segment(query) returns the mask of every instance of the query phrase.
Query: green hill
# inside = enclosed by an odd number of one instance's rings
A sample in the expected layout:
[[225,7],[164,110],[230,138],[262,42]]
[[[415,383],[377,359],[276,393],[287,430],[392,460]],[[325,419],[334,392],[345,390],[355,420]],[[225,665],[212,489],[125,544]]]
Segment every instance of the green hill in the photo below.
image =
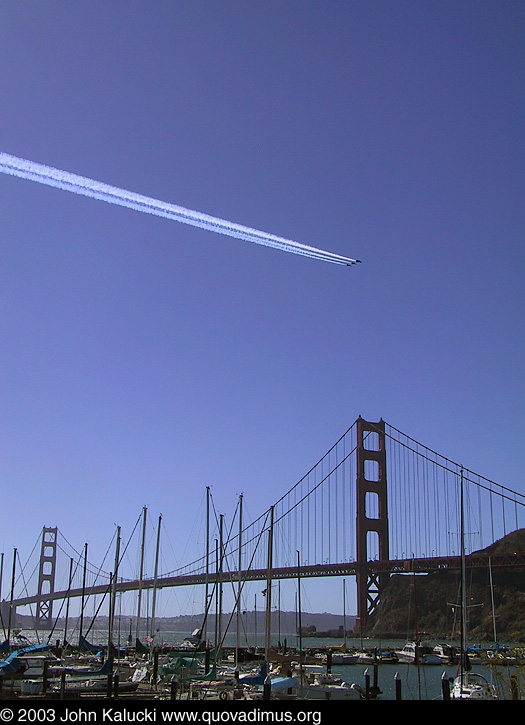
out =
[[[373,637],[414,639],[417,633],[426,633],[434,638],[457,638],[459,634],[459,610],[452,605],[460,602],[460,572],[446,570],[422,575],[392,575],[383,593],[380,605],[370,620],[368,634]],[[469,569],[467,556],[467,582],[468,636],[470,641],[494,641],[494,611],[497,637],[499,641],[519,641],[525,639],[525,572],[521,571],[492,569],[492,589],[489,570]],[[525,528],[510,534],[478,553],[509,553],[525,551]]]

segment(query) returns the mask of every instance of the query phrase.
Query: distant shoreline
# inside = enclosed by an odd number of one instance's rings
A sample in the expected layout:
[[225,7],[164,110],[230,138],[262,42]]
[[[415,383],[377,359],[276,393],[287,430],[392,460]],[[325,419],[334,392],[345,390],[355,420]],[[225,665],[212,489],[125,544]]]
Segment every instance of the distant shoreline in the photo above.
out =
[[[345,620],[342,615],[327,613],[313,613],[303,612],[301,616],[303,631],[309,629],[313,630],[303,635],[308,637],[315,636],[317,632],[324,636],[329,632],[337,632],[345,622],[347,631],[351,631],[355,627],[356,615],[346,615]],[[155,629],[162,631],[172,631],[190,633],[203,625],[204,613],[192,615],[180,615],[172,617],[155,617]],[[297,617],[295,612],[284,611],[278,612],[273,610],[271,618],[272,627],[277,628],[280,622],[282,632],[293,633],[297,632]],[[243,612],[242,620],[246,629],[250,631],[262,631],[265,625],[265,612],[258,609],[256,613],[252,610]],[[84,615],[84,624],[92,629],[101,630],[108,629],[108,615],[99,615],[92,625],[92,617]],[[136,614],[121,614],[116,617],[115,624],[120,623],[121,631],[129,626],[136,627]],[[33,629],[33,618],[29,615],[17,614],[14,626],[27,630]],[[80,618],[76,615],[68,619],[68,631],[78,626]],[[63,629],[66,621],[64,616],[59,616],[53,622],[54,628]],[[208,614],[208,628],[214,629],[215,613]],[[141,617],[141,629],[148,630],[149,617]],[[227,622],[232,613],[224,612],[222,616],[223,622]]]

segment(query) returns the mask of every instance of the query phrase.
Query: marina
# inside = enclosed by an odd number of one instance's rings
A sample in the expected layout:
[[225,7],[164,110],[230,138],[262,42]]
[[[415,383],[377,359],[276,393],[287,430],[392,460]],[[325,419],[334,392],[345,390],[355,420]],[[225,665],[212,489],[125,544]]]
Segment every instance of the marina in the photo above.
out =
[[[228,634],[221,659],[212,663],[209,652],[181,651],[184,633],[164,632],[164,647],[140,654],[129,648],[120,652],[110,662],[101,646],[98,654],[72,651],[63,657],[42,645],[19,650],[19,660],[27,660],[27,670],[14,675],[7,672],[0,678],[2,699],[57,700],[81,699],[182,700],[260,701],[267,700],[361,700],[378,701],[401,700],[448,700],[459,671],[459,660],[453,661],[443,656],[438,663],[429,664],[400,661],[395,653],[403,650],[402,641],[367,640],[363,643],[350,640],[344,652],[338,652],[336,642],[323,638],[312,638],[301,659],[298,648],[291,647],[285,655],[271,657],[273,661],[267,664],[263,645],[242,651],[242,663],[235,664],[236,649]],[[515,643],[498,653],[488,644],[472,652],[471,660],[477,675],[485,678],[501,701],[521,699],[524,690],[523,669],[525,662],[525,647]],[[442,645],[430,643],[436,656]]]
[[[54,584],[60,547],[58,529],[43,527],[35,614],[20,616],[35,625],[33,633],[18,626],[18,608],[31,605],[33,597],[15,597],[16,549],[13,558],[9,601],[2,602],[3,658],[0,662],[0,683],[2,698],[58,700],[95,698],[161,701],[290,702],[409,700],[519,700],[523,695],[522,669],[525,662],[525,648],[518,642],[505,645],[498,643],[493,580],[493,567],[521,571],[523,553],[506,554],[505,547],[522,548],[523,531],[519,530],[498,543],[502,552],[485,551],[468,558],[464,542],[464,470],[450,474],[460,497],[460,557],[430,557],[419,562],[419,571],[414,560],[371,560],[360,549],[361,561],[343,565],[355,573],[357,586],[357,614],[347,618],[346,579],[342,580],[343,615],[315,614],[303,612],[304,578],[339,575],[339,568],[327,562],[324,568],[306,563],[299,550],[287,567],[275,566],[282,552],[276,544],[276,532],[283,533],[282,520],[294,508],[271,507],[258,523],[250,560],[244,548],[247,530],[242,522],[243,496],[239,496],[237,532],[226,539],[223,514],[219,518],[214,561],[210,562],[210,518],[212,499],[206,488],[205,555],[193,568],[192,587],[204,586],[205,611],[195,616],[200,625],[188,632],[168,630],[158,614],[158,594],[163,588],[189,584],[187,575],[159,577],[161,516],[156,529],[154,577],[144,577],[148,509],[145,505],[133,531],[140,532],[138,580],[123,577],[122,565],[129,542],[123,541],[121,527],[117,526],[114,547],[114,565],[104,586],[95,579],[87,586],[88,561],[86,544],[75,568],[83,586],[73,587],[74,558],[69,561],[68,590],[56,591]],[[365,634],[381,614],[380,599],[386,604],[397,596],[388,585],[391,576],[402,569],[404,586],[395,626],[414,633],[405,640],[374,640]],[[477,591],[490,597],[492,643],[473,646],[468,629],[474,619],[466,615],[472,604],[471,590],[477,570],[490,585]],[[453,633],[459,623],[459,635],[435,641],[418,627],[422,615],[448,609]],[[358,473],[369,454],[363,444],[366,430],[378,427],[360,419],[356,423],[358,442],[356,488],[360,496],[369,482]],[[281,583],[287,579],[295,589],[295,612],[281,612]],[[264,605],[258,609],[256,592],[253,611],[246,610],[245,587],[258,579]],[[435,571],[447,574],[449,584],[460,585],[459,603],[450,604],[443,587],[447,580],[428,575]],[[357,539],[371,531],[364,510],[357,518]],[[137,592],[135,615],[128,614],[130,590]],[[229,613],[225,608],[224,595],[227,583],[231,585]],[[52,617],[52,604],[60,599],[62,616]],[[517,597],[516,588],[501,590],[498,596]],[[425,594],[434,596],[437,589],[440,598],[424,605]],[[386,440],[382,424],[378,436],[381,451]],[[512,624],[519,632],[520,618],[512,615]],[[313,621],[330,623],[320,632]],[[312,517],[313,531],[319,528],[319,518]],[[335,521],[329,507],[326,524]],[[142,596],[151,589],[151,603]]]

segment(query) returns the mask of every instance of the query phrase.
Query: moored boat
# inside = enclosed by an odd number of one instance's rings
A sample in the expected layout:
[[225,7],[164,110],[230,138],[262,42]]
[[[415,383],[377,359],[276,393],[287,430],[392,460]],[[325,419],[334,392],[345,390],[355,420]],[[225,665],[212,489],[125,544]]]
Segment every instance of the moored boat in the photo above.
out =
[[438,665],[443,663],[440,656],[435,653],[434,650],[430,644],[425,642],[421,643],[417,643],[412,641],[406,643],[404,647],[400,650],[396,650],[395,653],[400,663],[404,663],[420,665]]
[[337,666],[344,665],[350,665],[357,664],[359,657],[358,653],[341,652],[343,653],[333,653],[332,658],[332,664]]
[[456,700],[494,700],[498,699],[495,687],[483,676],[477,673],[473,673],[468,671],[464,671],[453,680],[451,692],[451,699]]

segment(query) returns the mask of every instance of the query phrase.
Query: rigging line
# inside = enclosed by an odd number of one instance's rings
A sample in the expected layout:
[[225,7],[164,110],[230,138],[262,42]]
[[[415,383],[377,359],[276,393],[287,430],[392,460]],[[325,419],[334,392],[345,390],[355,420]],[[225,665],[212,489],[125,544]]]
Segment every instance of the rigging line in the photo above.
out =
[[[65,555],[69,558],[69,552],[64,549],[57,540],[56,547]],[[95,572],[94,565],[91,565],[89,561],[88,563],[88,570],[89,570],[91,574],[95,574]],[[107,576],[109,576],[109,573],[105,572]],[[92,567],[90,571],[89,567]],[[77,566],[79,565],[77,561]],[[74,548],[73,551],[75,551]]]
[[[218,648],[220,652],[222,648],[232,620],[235,613],[246,582],[246,577],[240,586],[236,596],[230,617],[226,625],[223,636]],[[265,526],[261,527],[258,543],[254,548],[248,569],[247,571],[250,571],[259,545],[263,535],[266,530],[266,526],[271,509],[268,509],[265,524]]]
[[[23,584],[25,581],[24,574],[24,570],[21,566],[21,570],[20,572],[16,578],[15,583],[15,589],[18,584],[19,584],[21,578]],[[37,562],[34,567],[28,578],[28,579],[32,579],[39,567],[39,562]],[[18,551],[17,549],[17,554],[18,560],[21,564],[20,560],[20,556]],[[27,563],[26,561],[26,565],[27,567]]]
[[[83,636],[85,640],[90,632],[101,609],[106,597],[111,590],[113,581],[113,573],[107,586],[106,590],[103,594],[100,602],[96,610],[93,615],[91,622],[86,632]],[[87,605],[87,601],[86,599],[85,608]],[[76,627],[74,631],[76,632]]]
[[[298,487],[302,486],[304,481],[326,456],[330,451],[327,452],[310,469],[303,477],[282,496],[276,502],[274,506],[283,505],[286,498],[294,492],[296,496]],[[182,567],[178,567],[162,576],[174,576],[179,572],[185,570],[191,574],[199,571],[199,566],[201,569],[206,557],[202,556]],[[252,522],[243,529],[243,535],[253,528],[266,517],[266,512],[264,512]],[[356,427],[355,421],[330,449],[331,450],[342,441],[346,440],[346,436]],[[294,504],[286,513],[281,515],[282,518],[297,507],[298,503],[302,503],[302,497],[299,502]],[[257,532],[250,538],[245,541],[246,547],[257,538]],[[355,447],[343,460],[342,463],[355,451]],[[188,570],[189,567],[195,568]]]
[[[24,589],[27,596],[29,596],[29,593],[27,587],[27,582],[26,584],[25,579],[23,576],[23,569],[21,573],[24,585]],[[35,622],[37,616],[33,615],[33,613],[32,604],[29,605],[29,606],[31,617]],[[18,561],[21,567],[21,561],[19,552],[16,549],[16,555],[18,559]],[[37,638],[37,642],[40,643],[40,641],[39,634],[37,629],[35,629],[35,633]]]
[[[223,544],[223,550],[221,553],[221,560],[220,558],[221,570],[224,563],[226,566],[226,570],[229,574],[231,571],[229,564],[229,558],[238,552],[238,548],[230,550],[230,551],[227,555],[226,550],[229,543],[231,543],[231,534],[235,520],[235,512],[231,523],[229,531],[227,534],[226,540]],[[231,579],[232,587],[235,582]],[[238,502],[237,507],[238,509],[239,504]]]
[[[123,550],[118,563],[119,569],[122,562],[136,530],[142,518],[142,512],[138,518],[134,527],[129,537],[126,545]],[[133,581],[124,577],[120,577],[121,581]]]
[[[218,578],[216,578],[206,606],[204,617],[203,627],[208,617],[209,611],[216,590],[220,583]],[[243,583],[239,588],[237,595],[237,598],[232,609],[232,613],[225,630],[224,637],[226,637],[233,615],[237,607],[238,602],[246,582],[246,578]],[[257,552],[258,546],[263,535],[266,530],[265,526],[262,526],[259,535],[259,540],[252,553],[252,557],[247,571],[250,571]],[[267,510],[265,525],[270,513],[270,509]],[[222,647],[222,641],[220,644],[219,651]],[[212,503],[215,511],[215,507],[212,499]],[[216,570],[218,569],[216,561]]]
[[[69,596],[67,596],[61,600],[61,604],[59,610],[47,639],[48,644],[58,624],[59,618]],[[68,583],[68,587],[66,591],[66,595],[70,595],[69,594],[74,576],[79,565],[79,562],[75,562],[76,566],[75,567],[75,571],[71,573]]]
[[478,500],[478,519],[480,531],[479,546],[482,547],[484,538],[483,533],[483,519],[482,510],[481,491],[479,487],[477,488]]
[[[64,540],[71,549],[76,555],[78,557],[79,561],[82,559],[83,555],[82,553],[78,552],[75,548],[64,535],[60,530],[57,530],[57,534],[59,534]],[[58,535],[57,538],[57,547],[58,545],[66,556],[70,556],[68,552],[61,548],[58,542]],[[109,576],[109,572],[105,573]]]
[[[20,567],[20,572],[17,576],[15,583],[15,587],[18,583],[20,578],[23,574],[25,568],[28,564],[39,543],[41,542],[41,535],[39,535],[28,557],[25,565]],[[31,573],[29,578],[31,578],[35,572],[38,567],[38,562]],[[18,559],[21,565],[20,555],[17,549]],[[43,534],[44,527],[42,531]]]
[[[113,541],[114,535],[111,540],[105,555],[102,561],[102,564],[98,567],[94,564],[88,561],[86,569],[89,573],[94,575],[98,577],[102,571],[104,575],[109,577],[110,574],[102,569],[102,567],[111,547]],[[56,532],[62,537],[71,548],[74,553],[79,557],[79,561],[83,559],[83,554],[79,553],[70,543],[67,538],[63,535],[61,531]],[[57,545],[67,557],[69,553],[65,551],[58,543],[58,538],[57,541]]]
[[[101,566],[99,570],[96,574],[95,572],[95,577],[89,591],[85,594],[84,601],[84,605],[81,609],[82,612],[84,612],[88,606],[88,602],[93,593],[97,581],[101,571],[103,571]],[[103,559],[102,565],[108,555],[114,539],[116,535],[116,531],[112,538],[109,544]],[[111,580],[112,582],[111,575],[110,576],[108,587],[111,587]],[[104,594],[102,601],[104,601],[106,594]],[[86,637],[89,632],[89,629],[86,633]],[[97,612],[98,615],[98,609]]]

